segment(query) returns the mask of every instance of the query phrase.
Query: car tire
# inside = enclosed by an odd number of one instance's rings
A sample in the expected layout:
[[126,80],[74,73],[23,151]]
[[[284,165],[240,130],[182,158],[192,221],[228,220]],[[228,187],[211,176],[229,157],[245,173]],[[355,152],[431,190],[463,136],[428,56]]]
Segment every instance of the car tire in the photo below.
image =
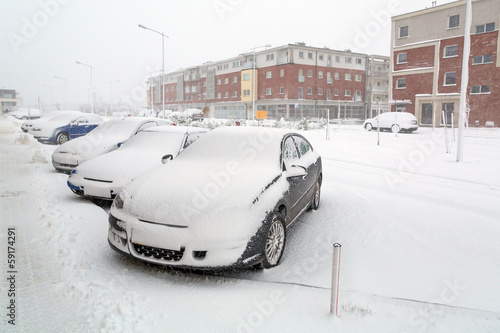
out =
[[278,265],[284,252],[286,241],[286,228],[284,219],[281,214],[274,213],[271,223],[265,237],[264,249],[263,254],[264,259],[262,263],[263,267],[267,269],[274,267]]
[[396,124],[392,125],[391,129],[393,133],[399,133],[400,131],[400,126]]
[[319,208],[321,196],[321,187],[322,177],[323,176],[319,175],[315,185],[315,189],[313,197],[311,206],[313,210],[317,210]]
[[69,141],[69,137],[68,134],[63,132],[63,133],[58,134],[57,138],[56,139],[56,140],[58,144],[62,144],[68,141]]
[[367,123],[365,126],[365,130],[370,131],[374,128],[373,127],[371,123]]

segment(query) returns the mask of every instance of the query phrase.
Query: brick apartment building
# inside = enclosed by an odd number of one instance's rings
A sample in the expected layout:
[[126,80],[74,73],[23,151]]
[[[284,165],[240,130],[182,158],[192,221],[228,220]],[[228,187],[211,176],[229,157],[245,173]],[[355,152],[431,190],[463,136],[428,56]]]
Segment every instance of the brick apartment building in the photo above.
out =
[[[454,124],[458,125],[463,54],[466,11],[466,0],[460,0],[445,5],[435,6],[422,10],[398,16],[392,17],[391,58],[392,69],[390,77],[391,88],[390,100],[395,101],[390,109],[414,113],[422,127],[442,124],[442,111],[444,111],[449,125],[453,114]],[[469,81],[467,94],[468,108],[468,125],[473,126],[500,126],[500,60],[497,55],[500,47],[499,38],[500,0],[472,0],[471,52],[469,62]]]
[[[376,101],[387,102],[389,85],[389,57],[377,56],[307,46],[303,43],[297,43],[241,54],[232,58],[191,67],[164,74],[165,110],[179,111],[189,108],[198,108],[217,118],[252,119],[256,116],[253,110],[254,98],[253,92],[255,88],[255,111],[267,111],[267,119],[280,119],[317,118],[326,117],[328,111],[331,118],[364,119],[367,115],[372,113],[371,108],[376,108]],[[161,76],[150,77],[150,100],[155,110],[161,110]]]

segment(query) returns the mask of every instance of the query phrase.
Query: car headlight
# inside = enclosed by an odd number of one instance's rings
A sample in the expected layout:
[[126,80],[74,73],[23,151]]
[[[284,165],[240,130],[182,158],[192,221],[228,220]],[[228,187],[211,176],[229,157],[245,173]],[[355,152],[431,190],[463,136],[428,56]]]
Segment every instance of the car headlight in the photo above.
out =
[[122,190],[115,198],[112,205],[117,209],[123,209],[124,199],[124,194]]

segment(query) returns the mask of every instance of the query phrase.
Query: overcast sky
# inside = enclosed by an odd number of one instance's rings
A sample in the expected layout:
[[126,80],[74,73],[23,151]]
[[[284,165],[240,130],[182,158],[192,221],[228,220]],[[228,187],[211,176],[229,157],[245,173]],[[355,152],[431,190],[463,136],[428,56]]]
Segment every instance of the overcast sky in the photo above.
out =
[[[232,57],[251,50],[255,46],[270,44],[275,47],[297,42],[304,42],[309,46],[341,49],[349,48],[356,52],[389,55],[390,27],[390,15],[398,15],[432,6],[432,0],[187,0],[99,0],[23,0],[0,0],[0,88],[17,90],[26,105],[37,105],[39,97],[44,103],[65,103],[65,80],[54,78],[57,76],[66,79],[69,101],[75,103],[87,103],[90,86],[90,67],[76,64],[76,60],[93,67],[93,81],[97,100],[105,102],[114,101],[130,101],[145,105],[144,96],[145,82],[152,72],[161,70],[161,35],[139,28],[138,23],[161,32],[170,37],[165,39],[165,72]],[[437,0],[439,6],[454,0]]]

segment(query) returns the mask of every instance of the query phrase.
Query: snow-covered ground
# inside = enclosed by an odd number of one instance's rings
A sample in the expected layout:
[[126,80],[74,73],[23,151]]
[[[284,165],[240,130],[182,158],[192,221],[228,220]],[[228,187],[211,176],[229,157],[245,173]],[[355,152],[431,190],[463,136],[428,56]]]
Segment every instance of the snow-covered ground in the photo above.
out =
[[[442,129],[421,128],[414,134],[381,133],[378,147],[376,132],[365,132],[358,126],[332,126],[330,140],[326,142],[324,129],[302,132],[322,155],[324,177],[320,210],[305,213],[288,231],[287,247],[280,266],[270,270],[244,271],[212,275],[172,270],[143,263],[120,255],[111,250],[107,243],[107,211],[72,193],[66,186],[67,175],[55,172],[49,158],[56,146],[38,144],[29,134],[21,133],[19,121],[4,116],[0,121],[0,247],[2,254],[0,312],[2,319],[1,331],[30,332],[499,332],[500,325],[500,129],[467,129],[465,135],[464,162],[456,163],[456,145],[450,137],[451,153],[447,154]],[[330,297],[332,246],[336,241],[342,245],[338,318],[330,314]],[[8,228],[15,233],[15,266],[8,267]],[[9,323],[12,305],[15,301],[15,326]]]

